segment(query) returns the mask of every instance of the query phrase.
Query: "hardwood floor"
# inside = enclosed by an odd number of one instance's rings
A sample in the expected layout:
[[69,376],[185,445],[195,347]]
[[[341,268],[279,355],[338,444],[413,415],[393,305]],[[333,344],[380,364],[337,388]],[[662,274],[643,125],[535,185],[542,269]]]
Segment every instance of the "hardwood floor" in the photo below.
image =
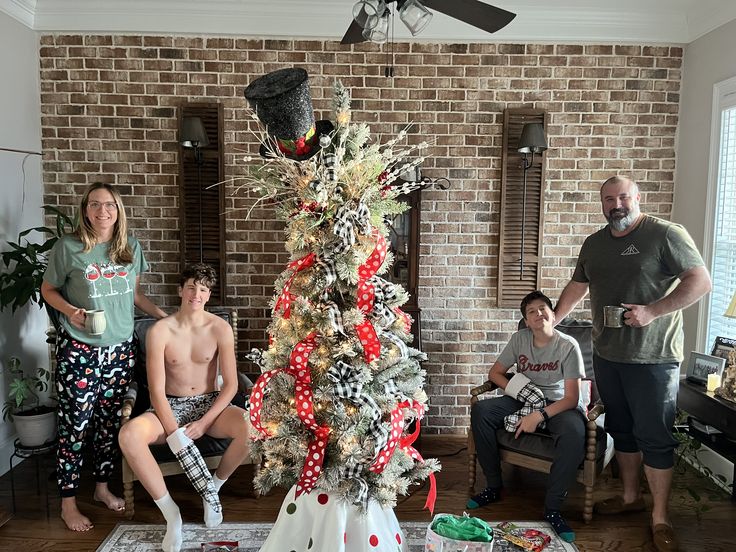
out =
[[[65,552],[94,551],[115,525],[126,520],[123,515],[111,512],[92,500],[91,474],[85,472],[79,498],[80,508],[95,522],[95,527],[87,533],[71,533],[58,516],[59,504],[54,482],[50,481],[50,516],[47,521],[42,480],[40,497],[36,495],[35,463],[27,459],[15,472],[17,510],[13,518],[0,528],[0,551],[25,552],[53,551]],[[736,504],[732,503],[728,494],[691,470],[677,475],[672,500],[672,518],[683,552],[724,551],[736,548]],[[571,491],[565,509],[566,517],[577,533],[577,545],[581,551],[652,551],[648,513],[609,517],[594,516],[590,526],[582,522],[582,486],[576,485]],[[467,459],[462,438],[446,436],[423,436],[421,451],[426,456],[440,456],[444,470],[437,476],[438,496],[435,512],[462,514],[467,497]],[[500,503],[472,513],[490,522],[510,519],[541,519],[545,475],[507,466],[505,476],[506,494]],[[251,466],[242,466],[220,492],[226,521],[274,521],[285,492],[280,490],[264,497],[254,498],[250,495]],[[183,475],[167,478],[171,494],[180,506],[185,522],[201,522],[201,502]],[[400,520],[430,520],[429,512],[423,510],[427,486],[415,488],[409,497],[400,499],[395,511]],[[163,518],[146,492],[136,482],[136,523],[163,524]],[[620,483],[609,474],[596,491],[596,500],[620,491]],[[8,474],[0,478],[0,509],[11,511],[10,478]],[[703,498],[700,503],[694,502],[687,489],[693,490]],[[110,486],[118,492],[122,491],[119,475]]]

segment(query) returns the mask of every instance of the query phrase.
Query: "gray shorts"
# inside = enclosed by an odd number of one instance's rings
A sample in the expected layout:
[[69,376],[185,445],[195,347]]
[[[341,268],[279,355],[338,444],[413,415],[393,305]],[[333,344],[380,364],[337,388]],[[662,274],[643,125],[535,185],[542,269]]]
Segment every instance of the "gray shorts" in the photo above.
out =
[[671,434],[676,414],[680,372],[678,363],[644,364],[629,364],[610,361],[594,355],[593,362],[598,389],[605,406],[605,428],[614,439],[614,446],[617,451],[628,453],[642,452],[644,465],[658,469],[668,469],[674,466],[674,451],[679,442]]
[[[178,426],[180,427],[200,419],[208,412],[219,395],[219,391],[214,391],[209,393],[198,395],[181,397],[169,396],[166,397]],[[153,411],[152,407],[149,411]]]

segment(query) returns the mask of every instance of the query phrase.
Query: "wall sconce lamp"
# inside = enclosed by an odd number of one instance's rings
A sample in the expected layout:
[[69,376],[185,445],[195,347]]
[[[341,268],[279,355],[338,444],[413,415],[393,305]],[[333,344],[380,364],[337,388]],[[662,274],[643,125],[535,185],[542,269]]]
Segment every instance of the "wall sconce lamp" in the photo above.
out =
[[[539,123],[525,123],[519,141],[517,151],[522,153],[523,185],[522,217],[521,234],[521,244],[519,274],[519,280],[523,280],[523,268],[524,258],[525,236],[526,209],[527,191],[527,172],[534,162],[534,155],[543,153],[548,148],[543,124]],[[527,156],[531,153],[531,159]]]
[[185,148],[189,148],[194,150],[194,156],[197,167],[197,187],[199,195],[199,206],[198,210],[199,218],[199,251],[200,263],[203,262],[202,196],[202,188],[201,184],[202,176],[202,167],[204,163],[202,148],[209,145],[207,133],[201,118],[194,116],[182,117],[182,122],[180,132],[180,145]]

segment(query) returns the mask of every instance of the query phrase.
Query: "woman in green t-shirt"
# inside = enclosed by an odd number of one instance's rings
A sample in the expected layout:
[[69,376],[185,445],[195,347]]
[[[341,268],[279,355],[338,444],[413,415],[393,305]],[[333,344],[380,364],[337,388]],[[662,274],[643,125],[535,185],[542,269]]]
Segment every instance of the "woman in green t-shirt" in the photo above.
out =
[[[90,424],[93,429],[94,467],[96,482],[94,498],[116,512],[124,509],[124,501],[110,492],[108,482],[118,452],[116,438],[119,422],[118,412],[132,376],[136,353],[133,337],[134,306],[159,319],[167,315],[140,290],[140,274],[148,268],[138,241],[127,235],[127,222],[121,196],[112,185],[97,183],[88,187],[80,201],[80,224],[74,233],[63,237],[52,248],[41,291],[46,302],[60,313],[60,326],[56,354],[57,360],[56,383],[58,398],[58,422],[57,476],[61,497],[61,516],[70,530],[87,531],[93,526],[90,520],[80,512],[76,503],[82,460],[82,450]],[[96,327],[94,334],[84,327],[89,310],[104,310],[105,330]]]

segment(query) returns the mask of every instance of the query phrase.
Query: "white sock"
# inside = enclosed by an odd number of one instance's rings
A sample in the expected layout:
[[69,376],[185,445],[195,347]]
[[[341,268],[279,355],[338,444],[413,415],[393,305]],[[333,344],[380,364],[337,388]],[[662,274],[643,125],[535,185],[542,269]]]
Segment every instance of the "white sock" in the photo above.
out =
[[167,530],[161,545],[163,552],[180,552],[182,545],[182,521],[178,507],[171,497],[169,492],[161,498],[154,501],[161,511],[167,523]]
[[[206,527],[211,528],[218,526],[222,522],[223,518],[222,512],[215,512],[207,501],[203,499],[204,521]],[[213,474],[213,483],[215,488],[218,492],[227,479],[219,479],[216,474]]]

